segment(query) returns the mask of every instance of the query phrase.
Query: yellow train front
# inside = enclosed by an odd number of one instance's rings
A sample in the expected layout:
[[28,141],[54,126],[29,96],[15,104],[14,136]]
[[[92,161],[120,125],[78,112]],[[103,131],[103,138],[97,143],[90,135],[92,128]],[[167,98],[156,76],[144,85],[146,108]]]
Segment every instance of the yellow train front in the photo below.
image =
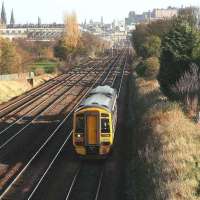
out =
[[91,91],[88,95],[81,103],[78,109],[74,112],[73,121],[73,143],[76,153],[81,156],[88,157],[94,157],[96,158],[101,157],[105,157],[110,151],[113,144],[114,136],[116,127],[117,117],[117,91],[109,86],[98,86]]

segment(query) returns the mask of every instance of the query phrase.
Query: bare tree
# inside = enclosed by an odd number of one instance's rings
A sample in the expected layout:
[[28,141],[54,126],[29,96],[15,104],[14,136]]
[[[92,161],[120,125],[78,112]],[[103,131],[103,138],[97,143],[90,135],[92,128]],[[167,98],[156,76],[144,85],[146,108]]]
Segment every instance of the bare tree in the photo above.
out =
[[190,69],[184,73],[182,77],[178,80],[172,88],[172,89],[179,97],[184,103],[186,106],[191,116],[195,116],[197,113],[198,105],[198,101],[200,94],[200,75],[199,68],[196,64],[192,63],[190,66]]
[[80,38],[80,33],[79,26],[77,20],[76,14],[74,13],[70,14],[69,14],[65,16],[64,22],[65,26],[64,33],[64,40],[67,47],[72,49],[76,48],[79,42]]

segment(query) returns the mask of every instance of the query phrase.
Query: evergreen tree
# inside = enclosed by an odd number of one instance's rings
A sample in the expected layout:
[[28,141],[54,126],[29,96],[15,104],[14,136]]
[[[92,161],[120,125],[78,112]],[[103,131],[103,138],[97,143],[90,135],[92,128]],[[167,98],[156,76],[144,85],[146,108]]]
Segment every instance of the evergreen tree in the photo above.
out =
[[164,38],[161,45],[162,51],[160,61],[161,64],[158,79],[160,83],[161,88],[166,95],[173,98],[176,97],[175,93],[170,89],[180,78],[186,71],[188,71],[191,63],[199,63],[200,59],[198,50],[200,49],[200,33],[196,28],[185,21],[181,22],[177,23],[174,23],[174,25],[169,32]]

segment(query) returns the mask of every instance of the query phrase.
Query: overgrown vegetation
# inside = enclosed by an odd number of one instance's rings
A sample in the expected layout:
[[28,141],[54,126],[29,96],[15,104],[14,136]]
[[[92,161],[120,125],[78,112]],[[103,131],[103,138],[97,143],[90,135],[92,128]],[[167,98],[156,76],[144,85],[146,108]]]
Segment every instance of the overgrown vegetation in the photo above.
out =
[[189,70],[191,62],[192,63],[200,64],[200,51],[199,53],[200,45],[200,32],[196,27],[190,26],[188,22],[182,21],[178,21],[170,30],[168,34],[163,38],[162,43],[162,51],[160,59],[161,63],[161,66],[159,74],[158,79],[160,83],[162,90],[168,97],[175,98],[175,94],[171,88],[180,78],[185,72]]
[[147,200],[151,199],[161,200],[165,199],[174,200],[195,200],[200,198],[200,146],[200,130],[198,125],[188,119],[183,112],[181,107],[179,104],[168,101],[159,89],[159,83],[155,80],[145,80],[141,78],[137,78],[136,80],[132,77],[130,81],[131,86],[130,94],[131,102],[129,115],[130,115],[129,127],[133,134],[131,148],[130,152],[132,155],[130,159],[127,177],[128,182],[127,189],[127,199]]
[[156,78],[157,74],[158,74],[160,65],[159,60],[157,57],[150,57],[145,60],[140,61],[136,68],[136,71],[140,76],[145,77],[151,79],[152,79]]
[[[147,77],[148,73],[145,74],[146,69],[152,69],[150,75],[151,77],[153,72],[155,78],[158,74],[158,78],[161,88],[162,92],[169,98],[173,100],[178,100],[184,103],[189,113],[193,113],[193,117],[195,117],[198,105],[199,91],[196,87],[195,79],[191,76],[187,76],[187,80],[183,80],[185,73],[189,73],[191,65],[197,65],[198,70],[194,71],[197,73],[196,76],[199,76],[200,61],[200,32],[196,25],[196,19],[194,14],[197,8],[189,8],[185,9],[181,9],[178,16],[173,18],[169,20],[158,21],[148,24],[144,24],[138,25],[133,33],[132,42],[138,56],[142,58],[136,69],[139,75],[143,77]],[[158,62],[154,60],[154,64],[152,66],[152,58],[149,57],[156,57],[159,59],[160,67],[158,66]],[[190,78],[190,85],[188,88],[185,83],[189,81],[188,78]],[[187,88],[187,92],[180,92],[183,88]],[[151,65],[147,64],[151,59]],[[178,85],[180,89],[177,89]],[[174,90],[175,86],[176,90]],[[188,96],[188,92],[190,93]],[[151,66],[153,67],[146,67]]]
[[199,112],[200,82],[200,32],[196,25],[196,19],[194,14],[195,8],[181,9],[179,15],[169,20],[159,21],[148,24],[139,25],[133,33],[133,44],[139,61],[135,69],[139,77],[135,78],[132,76],[130,85],[130,98],[129,102],[130,106],[130,119],[129,126],[132,133],[131,155],[127,174],[128,179],[127,192],[127,199],[155,199],[161,200],[165,199],[172,200],[193,200],[200,199],[200,128],[196,121],[196,117]]
[[0,38],[0,74],[7,73],[15,73],[22,70],[21,66],[22,62],[20,55],[17,51],[16,46],[12,44],[9,40]]

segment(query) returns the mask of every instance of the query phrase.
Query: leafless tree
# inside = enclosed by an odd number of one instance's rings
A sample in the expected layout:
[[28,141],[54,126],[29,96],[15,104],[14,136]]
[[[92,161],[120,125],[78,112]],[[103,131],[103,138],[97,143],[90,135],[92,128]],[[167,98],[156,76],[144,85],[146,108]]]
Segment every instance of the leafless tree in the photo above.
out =
[[182,101],[183,101],[187,108],[189,112],[192,116],[195,115],[196,115],[198,107],[198,102],[200,95],[200,76],[199,67],[194,63],[193,62],[190,66],[190,69],[184,73],[182,77],[178,80],[172,88],[172,89]]

